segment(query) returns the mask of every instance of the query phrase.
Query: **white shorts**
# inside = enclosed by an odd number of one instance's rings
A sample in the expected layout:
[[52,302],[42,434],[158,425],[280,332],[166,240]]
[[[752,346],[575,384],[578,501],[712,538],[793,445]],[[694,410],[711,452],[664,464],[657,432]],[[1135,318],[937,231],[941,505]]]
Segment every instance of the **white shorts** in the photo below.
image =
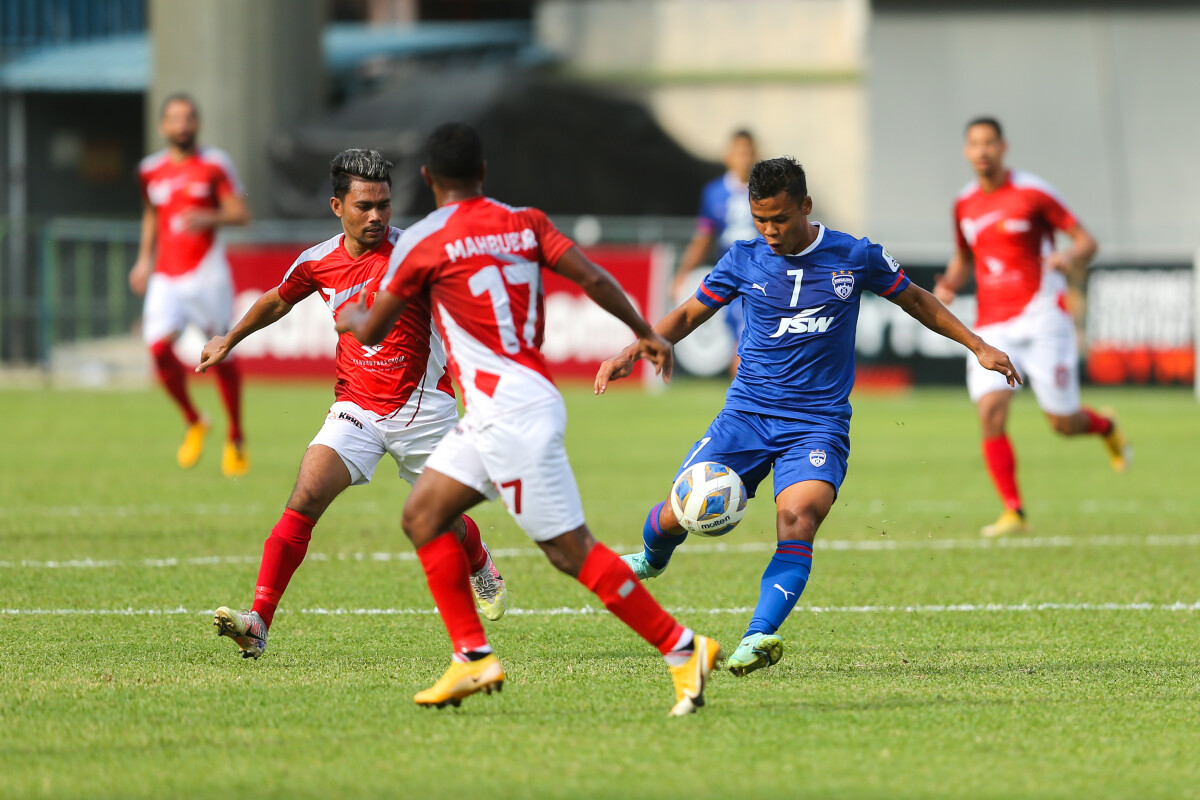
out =
[[331,406],[323,426],[308,446],[324,445],[334,450],[349,470],[353,485],[363,485],[369,483],[378,464],[385,454],[390,454],[397,464],[399,477],[412,485],[424,467],[426,460],[446,434],[458,421],[455,400],[442,392],[426,392],[416,413],[406,406],[393,414],[385,416],[369,411],[350,401],[338,401]]
[[[1031,385],[1039,406],[1044,412],[1061,416],[1073,414],[1080,409],[1079,358],[1074,322],[1070,315],[1056,305],[1047,304],[1043,307],[1031,309],[1012,319],[978,328],[975,332],[989,344],[1007,353],[1024,380]],[[1013,391],[1002,374],[982,368],[972,354],[967,359],[967,384],[971,399],[976,403],[986,394],[999,391]]]
[[520,527],[535,541],[547,541],[583,525],[584,517],[581,500],[564,446],[566,412],[561,398],[478,424],[468,416],[445,436],[425,466],[480,492],[490,500],[499,495]]
[[220,245],[214,247],[192,272],[177,277],[153,273],[149,280],[145,297],[143,316],[143,336],[146,343],[151,344],[181,334],[190,323],[199,328],[206,338],[225,333],[231,328],[234,294],[230,269]]

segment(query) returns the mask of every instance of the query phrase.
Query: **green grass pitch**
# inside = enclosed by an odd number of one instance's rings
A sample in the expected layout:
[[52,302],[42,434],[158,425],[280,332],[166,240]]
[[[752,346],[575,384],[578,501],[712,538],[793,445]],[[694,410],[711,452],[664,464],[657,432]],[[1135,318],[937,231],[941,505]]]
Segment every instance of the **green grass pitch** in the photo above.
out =
[[[724,671],[711,683],[708,706],[691,718],[670,720],[671,681],[658,655],[606,613],[574,613],[597,603],[583,588],[552,570],[497,505],[479,508],[476,515],[510,585],[513,614],[487,628],[510,676],[504,692],[440,712],[415,708],[410,697],[442,674],[449,645],[397,517],[407,491],[385,460],[371,486],[348,490],[321,522],[258,662],[242,662],[231,642],[213,635],[211,608],[249,605],[261,546],[291,487],[303,448],[321,423],[331,395],[327,387],[250,384],[246,401],[253,472],[232,482],[218,472],[221,416],[213,387],[201,383],[197,395],[217,421],[208,453],[186,474],[173,464],[182,424],[160,391],[0,391],[0,798],[335,797],[456,798],[825,797],[1200,797],[1200,590],[1200,408],[1186,391],[1086,391],[1090,404],[1116,406],[1138,452],[1130,474],[1112,474],[1096,439],[1058,440],[1026,395],[1019,398],[1011,425],[1033,532],[1027,539],[986,546],[976,532],[999,512],[982,464],[972,408],[961,389],[856,397],[850,477],[821,532],[809,588],[781,632],[787,648],[781,664],[739,680]],[[598,399],[582,388],[568,388],[568,446],[593,531],[623,550],[637,542],[647,507],[665,496],[673,470],[722,403],[723,386],[692,382],[654,396],[624,389]],[[686,623],[733,648],[743,631],[774,536],[768,482],[739,528],[722,540],[685,548],[651,590]]]

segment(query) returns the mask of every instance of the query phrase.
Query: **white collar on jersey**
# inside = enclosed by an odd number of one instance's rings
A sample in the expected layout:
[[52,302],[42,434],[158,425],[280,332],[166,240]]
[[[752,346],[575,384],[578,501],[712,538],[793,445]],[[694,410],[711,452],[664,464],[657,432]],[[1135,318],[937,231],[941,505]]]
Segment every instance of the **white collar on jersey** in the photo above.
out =
[[818,227],[818,232],[813,242],[806,248],[800,252],[786,255],[788,257],[795,257],[807,255],[817,248],[821,244],[825,230],[825,227],[819,222],[814,221],[813,224]]

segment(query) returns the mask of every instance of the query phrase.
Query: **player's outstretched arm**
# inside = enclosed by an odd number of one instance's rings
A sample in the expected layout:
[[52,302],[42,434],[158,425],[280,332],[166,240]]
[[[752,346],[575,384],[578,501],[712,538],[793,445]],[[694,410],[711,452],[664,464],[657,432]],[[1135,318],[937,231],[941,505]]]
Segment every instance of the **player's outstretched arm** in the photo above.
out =
[[338,333],[351,333],[361,344],[368,345],[379,344],[393,328],[406,307],[408,301],[384,289],[377,293],[374,304],[368,309],[366,292],[360,292],[357,303],[341,307],[336,317],[336,329]]
[[927,328],[965,346],[975,355],[982,366],[1005,375],[1011,387],[1024,382],[1006,353],[993,347],[971,331],[932,294],[914,284],[911,284],[902,291],[889,299]]
[[[655,324],[653,329],[667,341],[674,344],[686,337],[698,326],[712,317],[718,310],[708,307],[693,296],[667,314]],[[635,363],[641,357],[637,341],[601,364],[594,382],[594,394],[602,394],[610,381],[624,378],[631,374]]]
[[212,337],[203,347],[200,364],[195,368],[196,372],[203,373],[210,367],[225,359],[237,344],[252,333],[274,323],[290,312],[293,306],[285,301],[279,296],[278,289],[274,288],[261,296],[227,334]]

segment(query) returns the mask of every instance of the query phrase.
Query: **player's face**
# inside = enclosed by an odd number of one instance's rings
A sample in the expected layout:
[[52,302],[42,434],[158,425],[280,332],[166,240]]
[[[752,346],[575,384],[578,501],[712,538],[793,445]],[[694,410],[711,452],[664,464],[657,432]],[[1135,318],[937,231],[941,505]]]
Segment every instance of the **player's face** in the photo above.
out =
[[194,147],[199,127],[198,116],[194,107],[191,103],[183,100],[169,102],[164,109],[160,124],[160,131],[163,136],[172,146],[184,150],[190,150]]
[[757,152],[753,141],[746,137],[738,137],[732,141],[731,145],[726,157],[726,165],[729,170],[739,177],[742,182],[748,181],[751,170],[757,159]]
[[995,177],[1003,171],[1003,161],[1007,148],[1006,142],[999,136],[993,126],[986,124],[977,124],[967,129],[964,146],[964,156],[978,177]]
[[783,191],[774,196],[760,200],[750,199],[751,210],[756,228],[774,252],[783,256],[801,251],[810,236],[808,217],[812,208],[812,198],[807,196],[799,201]]
[[381,243],[386,237],[392,209],[391,205],[390,186],[385,182],[366,181],[354,179],[344,199],[332,198],[331,204],[336,215],[341,219],[344,231],[347,237],[356,241],[365,249],[372,249]]

